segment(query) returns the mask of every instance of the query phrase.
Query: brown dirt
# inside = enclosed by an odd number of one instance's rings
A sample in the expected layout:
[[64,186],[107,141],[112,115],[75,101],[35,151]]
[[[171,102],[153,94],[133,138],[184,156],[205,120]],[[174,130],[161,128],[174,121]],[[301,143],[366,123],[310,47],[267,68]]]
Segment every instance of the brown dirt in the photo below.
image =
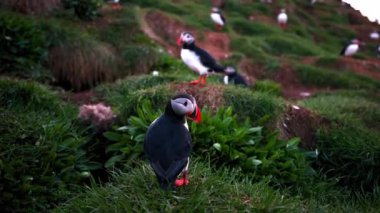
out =
[[[282,68],[276,73],[269,78],[279,83],[282,87],[282,93],[284,98],[289,99],[303,99],[312,96],[316,93],[321,91],[325,91],[329,90],[325,88],[321,88],[306,86],[300,83],[296,74],[294,70],[290,65],[285,62],[283,62]],[[254,63],[249,59],[243,59],[239,64],[239,69],[245,72],[253,83],[257,79],[263,79],[268,77],[265,76],[265,72],[262,66]],[[311,60],[315,61],[315,58],[310,57],[304,60]]]
[[367,76],[375,79],[380,80],[380,60],[376,59],[375,58],[371,59],[362,60],[349,57],[341,57],[338,62],[337,67],[339,69],[345,69],[350,70],[356,73],[357,74]]
[[97,93],[91,90],[89,90],[87,91],[79,92],[75,93],[67,92],[63,92],[62,96],[61,96],[64,101],[74,104],[79,106],[85,104],[93,104],[98,103],[103,101],[103,98]]
[[315,135],[317,129],[323,128],[327,128],[330,122],[326,119],[311,111],[305,108],[295,105],[291,105],[287,107],[287,108],[284,114],[281,119],[277,122],[277,126],[280,131],[280,139],[288,140],[295,137],[299,137],[301,140],[300,147],[309,150],[313,150],[317,147]]
[[171,85],[171,88],[178,93],[186,93],[191,95],[197,100],[197,104],[201,107],[205,106],[206,104],[212,111],[216,111],[219,108],[224,105],[224,101],[223,94],[225,86],[221,85],[191,85],[188,83],[180,83],[182,84],[177,84]]
[[230,45],[230,39],[227,34],[220,32],[200,32],[191,27],[186,25],[180,21],[162,12],[153,10],[147,12],[143,15],[142,28],[146,35],[157,42],[165,48],[171,55],[179,57],[181,48],[176,45],[177,39],[181,32],[186,31],[191,32],[197,39],[198,37],[197,44],[198,46],[208,51],[212,56],[218,60],[222,59],[226,59],[230,54],[229,43]]

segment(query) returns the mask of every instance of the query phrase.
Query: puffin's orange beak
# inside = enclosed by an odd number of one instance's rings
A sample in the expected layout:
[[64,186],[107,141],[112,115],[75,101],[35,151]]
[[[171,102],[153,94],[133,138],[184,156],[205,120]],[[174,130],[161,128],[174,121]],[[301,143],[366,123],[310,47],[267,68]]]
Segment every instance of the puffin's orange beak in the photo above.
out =
[[196,105],[194,112],[188,115],[190,119],[192,119],[194,122],[199,123],[201,122],[201,111],[199,107],[197,106]]
[[178,46],[182,46],[181,36],[179,36],[177,40],[177,44]]

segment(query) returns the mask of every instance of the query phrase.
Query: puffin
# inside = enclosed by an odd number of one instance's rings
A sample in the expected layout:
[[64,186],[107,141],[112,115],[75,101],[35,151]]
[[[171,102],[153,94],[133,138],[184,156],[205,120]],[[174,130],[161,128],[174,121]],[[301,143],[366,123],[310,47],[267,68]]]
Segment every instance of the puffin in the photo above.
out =
[[210,16],[212,20],[215,24],[216,31],[217,30],[222,30],[223,26],[225,25],[226,21],[225,17],[224,17],[219,9],[215,7],[213,7],[211,12]]
[[245,80],[243,76],[242,76],[238,73],[237,72],[235,68],[231,66],[227,66],[225,70],[225,74],[226,74],[223,79],[224,84],[229,85],[227,84],[233,83],[233,84],[245,87],[249,86],[248,85],[247,81]]
[[286,13],[286,10],[285,9],[281,9],[280,12],[277,17],[277,21],[280,27],[283,29],[287,28],[287,23],[288,17]]
[[214,58],[206,51],[196,46],[194,37],[191,33],[187,32],[182,32],[177,40],[177,44],[182,47],[180,55],[183,62],[192,70],[199,74],[199,79],[189,82],[192,84],[206,84],[207,76],[209,72],[217,72],[221,73],[224,72],[224,67],[218,64]]
[[[149,125],[144,141],[144,152],[156,176],[161,188],[166,190],[170,187],[175,186],[179,187],[188,185],[189,181],[187,177],[189,165],[189,158],[192,147],[192,141],[187,122],[187,117],[198,123],[201,123],[201,112],[196,102],[195,98],[187,94],[178,94],[170,99],[167,104],[164,113]],[[179,174],[183,175],[180,179],[176,179]]]
[[340,55],[345,56],[351,56],[355,54],[356,54],[359,49],[359,46],[363,43],[359,40],[357,39],[353,39],[341,50]]
[[380,36],[379,32],[375,31],[374,31],[372,32],[371,32],[369,37],[373,40],[378,40],[380,37]]
[[377,57],[380,58],[380,45],[378,45],[377,48]]

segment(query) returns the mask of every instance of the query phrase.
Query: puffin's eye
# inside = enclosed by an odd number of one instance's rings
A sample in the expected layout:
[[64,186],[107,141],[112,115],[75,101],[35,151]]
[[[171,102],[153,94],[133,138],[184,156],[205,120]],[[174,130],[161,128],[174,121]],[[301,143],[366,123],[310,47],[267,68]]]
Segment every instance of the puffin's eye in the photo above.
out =
[[188,104],[186,100],[183,105],[186,106],[188,106],[186,105]]

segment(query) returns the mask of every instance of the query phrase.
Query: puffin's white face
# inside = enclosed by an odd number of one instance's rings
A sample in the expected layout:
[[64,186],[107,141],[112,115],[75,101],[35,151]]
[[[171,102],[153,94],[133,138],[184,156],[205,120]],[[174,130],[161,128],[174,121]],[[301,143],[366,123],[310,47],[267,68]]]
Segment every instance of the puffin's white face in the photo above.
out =
[[201,112],[199,108],[196,103],[195,99],[191,96],[187,95],[180,95],[170,100],[170,105],[176,115],[183,116],[187,116],[196,122],[200,123],[201,121]]
[[193,113],[195,109],[195,104],[190,100],[186,98],[177,98],[173,100],[171,100],[171,105],[173,110],[176,114],[181,116],[184,115],[188,115]]
[[194,42],[195,40],[195,39],[192,34],[191,34],[187,32],[182,32],[180,36],[177,41],[177,44],[180,46],[185,43],[188,44],[190,44]]
[[361,44],[360,40],[356,39],[354,39],[350,41],[352,42],[350,43],[355,44],[359,44],[357,45]]
[[213,7],[211,11],[214,13],[218,13],[219,11],[219,9],[215,7]]
[[225,71],[224,69],[225,73],[230,74],[237,72],[236,71],[234,67],[230,66],[226,67]]

